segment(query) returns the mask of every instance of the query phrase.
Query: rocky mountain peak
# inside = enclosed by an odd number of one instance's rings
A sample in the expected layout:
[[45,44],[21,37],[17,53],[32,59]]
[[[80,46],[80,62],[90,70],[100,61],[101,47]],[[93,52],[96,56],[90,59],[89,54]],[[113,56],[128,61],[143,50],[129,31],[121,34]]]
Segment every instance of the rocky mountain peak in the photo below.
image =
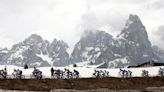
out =
[[36,34],[33,34],[31,35],[26,39],[31,40],[42,40],[42,37],[41,36]]
[[[124,28],[125,30],[131,28],[135,27],[142,28],[143,27],[144,29],[144,27],[140,19],[137,15],[130,14],[128,20],[127,20]],[[127,30],[130,31],[139,31],[137,30]]]
[[[3,61],[2,64],[12,64],[22,66],[25,64],[28,64],[30,67],[35,66],[63,66],[68,65],[69,57],[68,53],[67,52],[68,45],[63,41],[62,40],[58,40],[54,39],[54,40],[51,44],[49,41],[45,40],[42,39],[42,37],[36,34],[33,34],[31,35],[23,41],[18,43],[18,44],[13,45],[12,49],[4,56],[5,55],[0,53],[0,60]],[[2,57],[2,60],[1,58]]]
[[54,39],[51,44],[53,45],[60,46],[67,48],[69,47],[68,44],[61,40]]
[[26,39],[22,42],[25,44],[30,45],[41,43],[45,42],[44,41],[41,36],[40,36],[36,34],[33,34],[31,35]]
[[129,19],[128,19],[124,28],[118,36],[117,36],[118,38],[130,41],[142,44],[147,46],[150,45],[151,47],[150,42],[148,38],[148,35],[145,28],[140,19],[137,15],[132,15],[132,13],[129,17]]
[[139,17],[138,16],[134,14],[135,15],[131,14],[130,13],[128,21],[130,21],[134,23],[141,23],[141,21]]
[[97,30],[93,31],[86,31],[83,35],[79,41],[75,46],[73,51],[72,54],[73,61],[78,62],[85,62],[82,64],[86,63],[84,64],[98,64],[104,62],[102,61],[97,61],[97,60],[101,54],[103,52],[109,47],[107,46],[113,43],[113,41],[112,36],[109,34],[103,31]]

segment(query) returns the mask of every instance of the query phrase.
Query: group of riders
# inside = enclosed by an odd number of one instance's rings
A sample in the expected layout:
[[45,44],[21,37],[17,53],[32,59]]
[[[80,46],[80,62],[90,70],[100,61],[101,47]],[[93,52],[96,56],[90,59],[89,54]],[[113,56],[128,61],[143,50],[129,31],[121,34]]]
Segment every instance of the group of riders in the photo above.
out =
[[[94,73],[92,75],[93,77],[100,78],[109,77],[109,72],[105,70],[104,71],[102,70],[94,70]],[[121,67],[119,73],[120,77],[126,78],[127,77],[132,77],[132,72],[129,70],[121,69]]]
[[51,68],[51,76],[52,78],[63,79],[77,78],[79,78],[79,71],[78,71],[74,69],[73,71],[69,71],[71,70],[65,68],[63,72],[63,70]]
[[[120,68],[120,72],[119,73],[120,77],[126,78],[131,77],[132,77],[132,71],[123,69]],[[144,77],[149,77],[149,71],[145,70],[142,70],[141,76]],[[163,72],[164,74],[164,69]],[[158,75],[160,76],[159,73]],[[159,69],[159,71],[160,71],[160,70]]]
[[[94,70],[94,73],[91,75],[94,77],[102,78],[105,77],[109,77],[109,72],[105,70],[106,71],[98,70]],[[132,77],[132,71],[123,69],[120,68],[119,73],[118,73],[120,77],[125,78]],[[156,76],[164,77],[164,68],[161,68],[160,66],[158,73],[158,75]],[[142,70],[141,76],[144,77],[149,77],[150,75],[149,76],[149,71],[145,70]]]
[[[70,70],[65,68],[64,70],[56,69],[54,69],[53,66],[50,70],[51,74],[51,78],[62,79],[68,79],[75,78],[79,78],[80,75],[78,74],[80,74],[79,71],[78,71],[74,69],[75,70],[71,71]],[[19,69],[14,69],[13,74],[12,72],[11,76],[8,76],[6,66],[4,69],[0,70],[0,79],[14,78],[17,79],[23,79],[26,77],[23,75],[23,71]],[[100,78],[109,77],[109,72],[105,70],[94,70],[93,75],[92,73],[92,77]],[[32,78],[41,79],[43,78],[42,71],[41,71],[35,67],[34,68],[34,69],[30,77]],[[120,68],[119,74],[121,78],[122,77],[123,78],[132,77],[132,71],[123,69]],[[149,77],[149,72],[146,70],[142,70],[141,76],[144,77]],[[164,68],[159,68],[158,75],[159,76],[164,77]]]
[[104,71],[102,70],[94,70],[93,77],[101,78],[105,77],[109,77],[109,72],[105,70]]
[[[74,69],[75,70],[71,71],[70,70],[65,68],[64,71],[59,69],[55,69],[52,67],[50,71],[51,73],[51,78],[66,79],[75,78],[79,78],[79,72],[78,71]],[[0,70],[0,79],[6,79],[10,78],[15,79],[25,79],[25,76],[23,75],[23,71],[19,69],[14,69],[13,73],[9,76],[7,73],[7,71],[6,66],[4,69]],[[35,67],[34,68],[34,69],[31,75],[30,76],[31,78],[42,79],[43,77],[42,71],[38,69]]]
[[120,74],[120,76],[125,78],[128,77],[132,77],[132,71],[123,69],[120,68],[119,76]]

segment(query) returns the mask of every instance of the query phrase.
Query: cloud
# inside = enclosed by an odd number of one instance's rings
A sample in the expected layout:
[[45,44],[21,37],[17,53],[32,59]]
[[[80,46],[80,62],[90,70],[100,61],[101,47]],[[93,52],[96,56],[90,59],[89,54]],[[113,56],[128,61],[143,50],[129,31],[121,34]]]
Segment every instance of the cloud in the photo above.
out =
[[162,9],[164,8],[164,4],[163,2],[162,4],[163,0],[157,0],[155,1],[156,0],[152,1],[149,7],[153,7],[155,9],[159,9],[157,10]]
[[151,33],[155,34],[151,37],[155,40],[152,40],[153,44],[154,42],[155,44],[156,45],[162,49],[164,49],[164,25],[159,26],[158,28],[154,29],[155,30]]
[[51,42],[55,39],[59,40],[61,39],[54,34],[54,33],[44,30],[39,30],[31,32],[29,36],[32,34],[36,34],[41,36],[43,39],[44,40],[49,40],[47,41]]
[[158,31],[157,29],[156,36],[157,34],[164,43],[164,25],[160,25],[162,26],[159,26]]
[[9,39],[3,34],[1,34],[0,37],[0,48],[9,48],[9,50],[14,43],[11,39]]

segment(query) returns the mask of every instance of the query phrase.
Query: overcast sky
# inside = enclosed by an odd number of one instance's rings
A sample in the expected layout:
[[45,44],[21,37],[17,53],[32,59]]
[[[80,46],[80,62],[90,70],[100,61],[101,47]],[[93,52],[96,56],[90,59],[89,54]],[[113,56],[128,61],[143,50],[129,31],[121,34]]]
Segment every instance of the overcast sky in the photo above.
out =
[[84,30],[89,29],[90,30],[98,29],[102,29],[109,33],[114,35],[121,31],[124,26],[129,14],[136,14],[139,16],[146,28],[150,39],[152,43],[161,47],[164,48],[164,9],[164,5],[163,0],[0,0],[0,47],[11,47],[15,43],[22,41],[26,38],[31,34],[36,33],[40,35],[45,39],[51,41],[55,38],[61,39],[68,43],[72,47],[79,39]]

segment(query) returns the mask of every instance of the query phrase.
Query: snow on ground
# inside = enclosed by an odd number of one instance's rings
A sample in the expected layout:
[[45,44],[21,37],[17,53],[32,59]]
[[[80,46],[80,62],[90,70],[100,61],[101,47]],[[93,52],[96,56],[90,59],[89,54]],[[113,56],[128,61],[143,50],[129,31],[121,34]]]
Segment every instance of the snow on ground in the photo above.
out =
[[[80,73],[80,77],[85,78],[92,77],[92,75],[95,69],[98,70],[104,70],[109,71],[109,75],[112,77],[120,77],[119,74],[118,75],[120,69],[118,68],[112,68],[104,69],[106,68],[102,69],[93,67],[75,67],[77,68],[72,67],[68,66],[70,67],[54,67],[54,69],[59,69],[64,70],[64,68],[70,69],[72,72],[74,68],[75,69],[79,71]],[[148,70],[151,77],[152,76],[157,76],[159,68],[160,67],[149,67],[147,68],[123,68],[126,70],[131,70],[132,72],[132,76],[135,77],[141,77],[142,70]],[[26,77],[26,78],[30,78],[31,73],[32,75],[33,68],[25,69],[22,67],[18,67],[13,65],[0,65],[0,69],[4,69],[5,67],[6,66],[8,73],[8,75],[11,75],[12,74],[14,69],[19,69],[23,71],[23,75],[27,76]],[[37,68],[43,72],[43,76],[46,78],[50,78],[51,74],[50,71],[51,67],[39,67]],[[161,68],[164,68],[164,66],[161,66]]]

